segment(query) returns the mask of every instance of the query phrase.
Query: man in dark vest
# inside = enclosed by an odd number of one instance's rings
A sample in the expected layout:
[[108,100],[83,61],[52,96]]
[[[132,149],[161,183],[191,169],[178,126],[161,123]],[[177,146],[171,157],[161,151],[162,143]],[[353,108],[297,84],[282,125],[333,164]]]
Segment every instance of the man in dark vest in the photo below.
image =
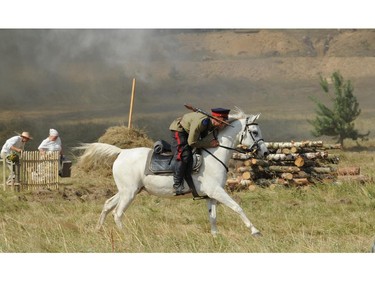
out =
[[188,181],[192,182],[191,174],[193,162],[192,149],[195,148],[210,148],[219,146],[219,142],[213,137],[215,136],[205,138],[216,129],[220,129],[224,127],[226,123],[218,121],[220,120],[224,121],[228,120],[229,109],[221,108],[215,108],[211,110],[212,112],[212,116],[217,119],[211,118],[204,114],[199,112],[194,112],[188,113],[173,121],[169,128],[171,131],[172,138],[171,147],[173,153],[176,154],[176,164],[174,174],[174,187],[176,191],[176,195],[182,195],[184,187],[184,178]]

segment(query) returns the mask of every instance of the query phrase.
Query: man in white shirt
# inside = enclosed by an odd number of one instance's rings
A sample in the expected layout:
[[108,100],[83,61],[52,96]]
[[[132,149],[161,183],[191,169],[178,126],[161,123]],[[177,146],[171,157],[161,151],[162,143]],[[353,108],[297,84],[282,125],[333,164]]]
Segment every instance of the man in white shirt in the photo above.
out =
[[42,142],[39,146],[38,149],[42,154],[49,151],[60,151],[60,155],[63,155],[62,148],[62,144],[58,131],[54,129],[50,129],[49,132],[49,136],[45,139]]
[[1,158],[6,160],[7,165],[10,171],[10,174],[7,181],[7,184],[14,184],[14,181],[16,177],[16,173],[18,177],[19,175],[19,162],[16,160],[20,158],[18,158],[20,153],[24,150],[25,145],[28,141],[33,139],[32,138],[29,132],[23,132],[22,134],[18,134],[18,135],[10,138],[6,141],[1,150]]
[[[38,148],[41,154],[41,156],[45,155],[47,153],[55,151],[59,151],[60,156],[59,167],[59,173],[61,173],[63,157],[62,143],[57,130],[51,128],[49,131],[49,136],[41,142],[41,143]],[[38,168],[38,169],[34,175],[34,179],[37,176],[47,176],[49,175],[45,175],[45,170],[49,170],[45,167],[50,163],[45,162],[47,163],[41,163]]]

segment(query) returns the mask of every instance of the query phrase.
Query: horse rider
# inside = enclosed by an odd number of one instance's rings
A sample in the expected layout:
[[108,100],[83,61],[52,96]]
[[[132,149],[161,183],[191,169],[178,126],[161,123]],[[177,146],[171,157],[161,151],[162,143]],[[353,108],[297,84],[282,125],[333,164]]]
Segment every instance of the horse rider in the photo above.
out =
[[[174,184],[173,186],[176,191],[176,196],[184,194],[183,192],[184,186],[184,177],[188,184],[193,182],[191,177],[193,162],[193,148],[211,148],[219,146],[219,142],[214,136],[206,138],[206,137],[215,130],[224,128],[226,119],[227,121],[230,109],[220,108],[213,108],[211,110],[213,118],[200,112],[190,112],[178,118],[172,122],[169,128],[172,137],[171,146],[172,151],[176,157],[176,163],[174,173]],[[221,119],[224,122],[220,122]]]
[[[10,171],[10,174],[8,178],[7,183],[9,185],[16,183],[20,180],[18,179],[19,175],[19,157],[20,153],[24,150],[25,145],[28,141],[33,139],[29,132],[22,132],[22,133],[7,139],[1,150],[1,158],[5,159],[7,164]],[[17,174],[17,179],[16,177]]]

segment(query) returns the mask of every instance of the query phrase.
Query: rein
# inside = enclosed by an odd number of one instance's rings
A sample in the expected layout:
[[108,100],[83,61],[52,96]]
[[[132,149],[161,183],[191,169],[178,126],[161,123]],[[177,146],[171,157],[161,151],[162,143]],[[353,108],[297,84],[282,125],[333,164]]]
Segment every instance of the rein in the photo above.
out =
[[212,156],[223,165],[227,172],[229,172],[229,169],[226,164],[212,153],[205,148],[200,148],[205,151]]

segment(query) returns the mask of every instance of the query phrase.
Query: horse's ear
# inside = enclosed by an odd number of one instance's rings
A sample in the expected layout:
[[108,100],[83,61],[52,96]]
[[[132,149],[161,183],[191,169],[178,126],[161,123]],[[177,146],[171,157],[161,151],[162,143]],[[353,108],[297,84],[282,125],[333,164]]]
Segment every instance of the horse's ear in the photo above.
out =
[[260,117],[260,113],[259,113],[255,115],[253,115],[252,122],[254,122]]

